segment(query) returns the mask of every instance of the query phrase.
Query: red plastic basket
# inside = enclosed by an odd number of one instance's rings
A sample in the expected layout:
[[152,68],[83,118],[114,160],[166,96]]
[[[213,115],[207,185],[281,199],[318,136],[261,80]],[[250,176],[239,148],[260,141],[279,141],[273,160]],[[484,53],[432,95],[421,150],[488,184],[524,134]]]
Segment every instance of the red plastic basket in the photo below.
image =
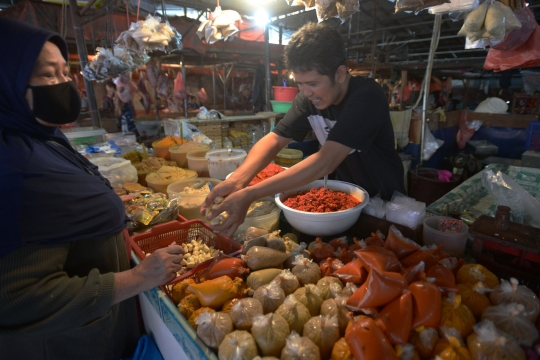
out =
[[[144,260],[146,257],[145,253],[150,253],[156,250],[167,246],[174,242],[180,245],[194,239],[201,240],[207,245],[219,250],[228,255],[235,256],[241,251],[241,245],[229,238],[220,235],[213,232],[211,228],[201,220],[195,220],[184,222],[175,220],[170,222],[154,226],[149,232],[132,236],[131,241],[132,248],[136,255],[140,260]],[[195,267],[173,280],[176,282],[191,276],[191,274],[196,269]],[[212,258],[198,265],[212,262]]]

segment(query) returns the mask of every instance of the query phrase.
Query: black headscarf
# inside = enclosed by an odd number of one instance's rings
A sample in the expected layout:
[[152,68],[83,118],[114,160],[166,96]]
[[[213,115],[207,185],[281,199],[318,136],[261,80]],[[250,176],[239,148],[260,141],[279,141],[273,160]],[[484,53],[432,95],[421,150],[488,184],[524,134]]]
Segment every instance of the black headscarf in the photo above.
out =
[[96,167],[74,150],[58,127],[47,127],[37,122],[25,98],[25,93],[33,68],[46,41],[55,43],[67,61],[68,55],[66,42],[58,34],[11,19],[0,18],[0,87],[0,224],[0,258],[19,247],[28,244],[47,244],[72,242],[116,234],[122,230],[126,220],[124,207],[107,180],[100,175]]

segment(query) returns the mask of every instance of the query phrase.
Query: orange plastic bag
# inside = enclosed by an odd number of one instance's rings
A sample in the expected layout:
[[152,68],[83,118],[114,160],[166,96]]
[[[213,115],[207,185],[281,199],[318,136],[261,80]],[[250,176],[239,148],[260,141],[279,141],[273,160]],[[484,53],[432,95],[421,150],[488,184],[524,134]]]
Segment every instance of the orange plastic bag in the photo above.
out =
[[420,281],[420,274],[425,272],[425,265],[423,261],[422,261],[416,265],[406,268],[401,272],[407,284],[410,284],[417,281]]
[[428,270],[426,275],[430,278],[435,278],[435,284],[445,293],[453,292],[457,292],[454,275],[451,270],[441,265],[435,265]]
[[401,260],[401,265],[406,268],[412,266],[416,265],[422,261],[424,262],[425,266],[425,270],[427,271],[433,266],[437,264],[437,258],[430,249],[424,247]]
[[488,70],[501,71],[517,68],[540,66],[540,28],[537,26],[527,41],[523,45],[511,50],[497,50],[491,47],[488,53],[484,65],[484,69]]
[[214,259],[214,260],[207,270],[205,277],[206,280],[210,280],[215,279],[222,276],[227,276],[233,279],[237,277],[241,277],[245,274],[249,273],[249,268],[246,267],[244,261],[238,258],[230,257],[223,254]]
[[391,225],[389,231],[384,247],[394,252],[398,259],[402,259],[413,253],[418,250],[419,250],[420,246],[413,241],[404,237],[400,231],[393,225]]
[[459,284],[467,283],[475,285],[479,281],[483,282],[486,287],[493,289],[499,285],[499,281],[496,275],[491,272],[486,268],[479,264],[466,264],[461,267],[457,273],[456,278],[456,282]]
[[375,322],[382,330],[392,344],[406,345],[411,328],[413,312],[413,306],[412,295],[407,289],[407,292],[384,307],[375,320]]
[[353,355],[352,355],[349,347],[345,339],[346,338],[341,338],[340,340],[336,342],[332,350],[331,356],[330,360],[354,360]]
[[403,291],[407,286],[401,274],[390,272],[381,272],[376,269],[372,269],[370,272],[366,281],[347,301],[347,307],[359,310],[363,308],[375,307],[387,305],[387,304],[401,295]]
[[242,284],[242,279],[236,278],[234,281],[227,276],[222,276],[213,280],[209,280],[199,284],[193,284],[189,285],[188,290],[195,294],[203,307],[210,307],[214,309],[220,309],[227,301],[237,297]]
[[362,249],[355,251],[356,256],[360,261],[366,270],[369,271],[374,268],[380,271],[398,272],[402,269],[395,254],[391,251],[387,249],[377,246],[369,246]]
[[442,302],[440,326],[442,326],[456,329],[460,334],[464,338],[471,334],[476,321],[470,309],[461,303],[461,295],[450,294],[448,298],[445,298]]
[[433,352],[433,357],[438,356],[443,360],[473,360],[468,349],[465,345],[461,337],[455,329],[442,327],[441,328],[442,337],[438,340]]
[[348,246],[348,242],[346,237],[339,237],[341,238],[336,238],[328,242],[328,244],[332,246],[334,250],[335,251],[336,251],[340,248],[344,250],[344,251],[347,250]]
[[480,321],[482,314],[487,307],[491,306],[491,302],[485,292],[490,290],[485,287],[482,282],[478,282],[478,283],[474,285],[470,284],[458,284],[457,286],[459,293],[461,296],[461,302],[470,309],[474,316],[477,321]]
[[358,285],[360,285],[364,283],[368,276],[368,273],[362,265],[359,259],[352,261],[335,271],[332,275],[339,278],[344,282],[352,282]]
[[379,327],[375,323],[373,319],[369,318],[361,318],[352,325],[347,331],[345,335],[345,338],[353,355],[356,360],[397,360],[399,359],[389,341]]
[[408,288],[411,292],[413,297],[413,320],[412,327],[415,328],[419,326],[424,326],[438,328],[441,316],[441,293],[436,285],[424,279],[420,281],[410,284]]
[[318,264],[325,259],[329,257],[334,257],[334,248],[329,244],[322,241],[323,238],[317,237],[315,241],[310,243],[308,247],[308,250],[314,262]]
[[333,273],[340,268],[344,266],[343,262],[341,260],[330,257],[319,263],[320,268],[322,277],[329,276]]
[[367,246],[377,246],[384,247],[385,245],[385,236],[378,230],[374,233],[372,232],[370,237],[365,238],[364,241]]
[[416,349],[421,359],[425,360],[429,359],[432,352],[439,338],[438,332],[435,328],[429,327],[420,326],[411,331],[409,339],[409,343],[413,345]]

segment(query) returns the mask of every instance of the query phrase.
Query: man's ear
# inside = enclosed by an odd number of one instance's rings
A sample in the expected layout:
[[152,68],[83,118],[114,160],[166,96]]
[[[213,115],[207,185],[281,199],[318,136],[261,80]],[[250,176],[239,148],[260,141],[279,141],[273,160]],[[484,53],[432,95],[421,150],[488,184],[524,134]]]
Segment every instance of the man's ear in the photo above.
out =
[[340,65],[342,66],[339,66],[336,72],[335,78],[337,83],[342,83],[346,80],[348,72],[348,68],[344,65]]

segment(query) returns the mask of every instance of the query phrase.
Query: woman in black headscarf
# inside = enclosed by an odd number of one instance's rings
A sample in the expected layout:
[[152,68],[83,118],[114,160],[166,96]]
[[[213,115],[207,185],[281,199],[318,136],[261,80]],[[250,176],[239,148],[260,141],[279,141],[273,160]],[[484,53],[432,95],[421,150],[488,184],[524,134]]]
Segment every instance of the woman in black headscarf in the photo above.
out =
[[2,191],[0,252],[0,358],[9,359],[118,359],[132,354],[139,336],[133,296],[171,280],[180,268],[182,249],[178,245],[159,250],[130,271],[122,233],[126,221],[123,205],[108,181],[98,173],[97,168],[74,150],[57,126],[76,120],[80,110],[80,98],[70,79],[67,64],[68,55],[66,43],[59,35],[10,19],[0,19],[0,112],[0,187]]

